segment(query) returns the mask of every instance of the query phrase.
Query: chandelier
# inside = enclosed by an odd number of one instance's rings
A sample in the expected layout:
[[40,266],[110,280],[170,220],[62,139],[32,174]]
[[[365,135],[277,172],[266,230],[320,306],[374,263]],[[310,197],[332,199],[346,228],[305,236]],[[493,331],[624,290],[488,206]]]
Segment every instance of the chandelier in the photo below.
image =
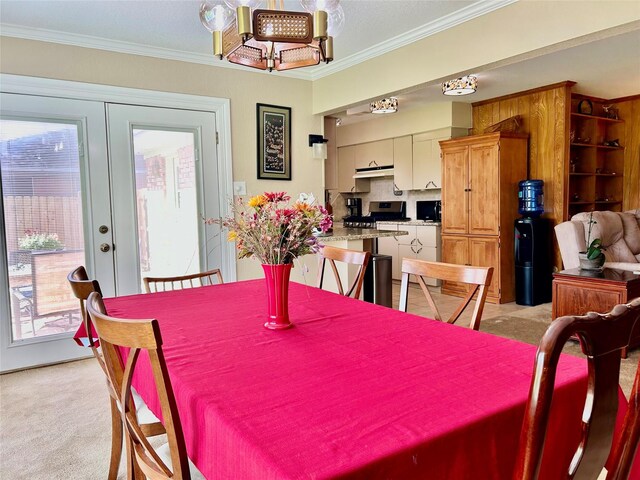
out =
[[269,71],[282,71],[291,69],[318,65],[321,61],[327,63],[333,60],[333,38],[341,32],[344,25],[344,12],[338,0],[299,0],[304,11],[284,11],[283,0],[267,0],[267,9],[256,8],[262,4],[262,0],[204,0],[200,7],[200,18],[204,26],[213,34],[213,53],[221,59],[225,58],[232,63]]

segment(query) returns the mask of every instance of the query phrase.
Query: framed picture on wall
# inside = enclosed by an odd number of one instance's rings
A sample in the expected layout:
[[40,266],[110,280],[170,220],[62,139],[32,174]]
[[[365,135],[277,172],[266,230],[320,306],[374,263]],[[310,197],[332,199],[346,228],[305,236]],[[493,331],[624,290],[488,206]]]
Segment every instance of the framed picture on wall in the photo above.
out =
[[257,166],[258,170],[257,179],[286,180],[291,180],[291,108],[264,104],[257,104],[257,149],[258,153]]

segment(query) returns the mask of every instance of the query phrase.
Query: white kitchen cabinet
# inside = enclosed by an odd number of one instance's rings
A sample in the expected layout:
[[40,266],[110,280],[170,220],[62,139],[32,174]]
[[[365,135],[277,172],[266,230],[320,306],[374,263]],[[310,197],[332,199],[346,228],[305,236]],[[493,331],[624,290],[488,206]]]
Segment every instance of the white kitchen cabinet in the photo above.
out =
[[413,189],[413,143],[412,136],[408,136],[393,138],[394,174],[394,181],[395,189],[400,190],[409,190]]
[[441,159],[439,141],[450,137],[443,137],[416,141],[416,137],[414,137],[413,150],[413,170],[412,189],[438,189],[442,188],[442,176]]
[[[398,237],[399,259],[400,265],[403,258],[413,258],[428,261],[440,261],[440,226],[404,226],[400,224],[398,228],[410,232],[407,236]],[[434,286],[440,286],[440,280],[426,278],[426,284]]]
[[370,189],[370,183],[368,179],[354,179],[353,176],[355,171],[356,145],[337,148],[338,177],[337,181],[338,185],[338,191],[342,193],[351,193],[368,192]]
[[[378,253],[392,256],[392,278],[395,280],[401,280],[402,274],[401,267],[403,258],[413,258],[428,261],[440,261],[441,257],[441,244],[440,235],[441,231],[440,226],[433,225],[427,226],[407,225],[403,223],[389,224],[379,225],[377,229],[386,230],[406,231],[410,234],[396,237],[386,237],[378,239]],[[428,285],[436,286],[440,286],[440,280],[428,279],[426,281]]]
[[355,145],[355,169],[378,167],[392,167],[394,164],[394,144],[393,139],[382,140]]

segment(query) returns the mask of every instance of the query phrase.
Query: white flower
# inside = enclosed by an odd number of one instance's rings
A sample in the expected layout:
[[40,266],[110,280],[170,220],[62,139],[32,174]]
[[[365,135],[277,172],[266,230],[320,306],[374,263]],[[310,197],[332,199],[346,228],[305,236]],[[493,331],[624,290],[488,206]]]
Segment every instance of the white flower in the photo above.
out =
[[298,200],[298,202],[308,204],[306,205],[311,205],[315,204],[316,200],[313,194],[312,193],[306,194],[308,193],[300,193]]

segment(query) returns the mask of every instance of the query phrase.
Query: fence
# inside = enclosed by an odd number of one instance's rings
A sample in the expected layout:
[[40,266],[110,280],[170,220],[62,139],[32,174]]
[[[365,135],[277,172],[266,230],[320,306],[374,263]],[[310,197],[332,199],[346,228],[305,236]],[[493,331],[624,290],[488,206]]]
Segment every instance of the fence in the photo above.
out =
[[67,249],[84,249],[82,203],[80,197],[24,196],[4,196],[4,202],[7,248],[9,252],[19,250],[18,241],[25,236],[25,231],[36,231],[40,233],[56,233],[59,239]]

